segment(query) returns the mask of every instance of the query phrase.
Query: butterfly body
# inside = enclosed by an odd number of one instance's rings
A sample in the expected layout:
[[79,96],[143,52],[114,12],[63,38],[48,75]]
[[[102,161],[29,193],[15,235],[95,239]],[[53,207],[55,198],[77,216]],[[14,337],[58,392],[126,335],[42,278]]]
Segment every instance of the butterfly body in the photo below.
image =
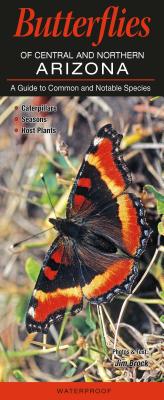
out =
[[67,237],[71,239],[80,240],[82,240],[83,236],[85,233],[85,228],[82,224],[78,224],[74,222],[71,220],[66,219],[58,218],[56,220],[51,218],[51,219],[48,220],[53,224],[55,229],[62,235]]
[[53,243],[45,257],[29,306],[26,319],[26,324],[28,332],[37,331],[47,332],[50,325],[62,319],[66,310],[74,314],[80,311],[83,305],[83,297],[93,304],[100,304],[112,300],[114,296],[122,292],[130,292],[137,275],[139,259],[146,247],[150,234],[150,230],[146,222],[142,203],[135,195],[126,191],[132,180],[119,148],[121,137],[109,124],[101,129],[93,140],[87,152],[70,194],[68,201],[65,219],[57,218],[50,218],[50,221],[59,234]]

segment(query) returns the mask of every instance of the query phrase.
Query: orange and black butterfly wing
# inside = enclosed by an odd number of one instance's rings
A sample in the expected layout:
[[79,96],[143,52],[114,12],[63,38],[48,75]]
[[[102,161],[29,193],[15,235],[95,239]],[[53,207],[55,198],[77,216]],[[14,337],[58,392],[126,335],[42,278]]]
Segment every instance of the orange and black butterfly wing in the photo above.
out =
[[138,268],[137,261],[125,255],[110,253],[105,253],[98,251],[98,249],[93,246],[88,246],[84,247],[78,247],[78,256],[80,261],[81,269],[81,274],[83,278],[82,284],[81,284],[83,293],[87,300],[94,304],[99,304],[107,302],[117,295],[122,292],[126,293],[131,291],[132,286],[135,280],[138,273]]
[[93,212],[101,209],[119,195],[128,187],[131,182],[131,178],[127,167],[124,161],[119,148],[122,136],[115,131],[110,124],[109,124],[100,129],[98,133],[93,140],[86,154],[85,158],[79,171],[68,200],[67,211],[67,218],[74,218],[84,216],[86,217]]
[[78,261],[75,256],[72,244],[70,241],[65,242],[59,236],[53,243],[46,256],[32,295],[27,312],[26,319],[26,325],[28,332],[40,332],[47,333],[50,325],[61,320],[63,317],[66,310],[74,314],[78,312],[82,309],[82,291],[79,282],[80,282]]
[[138,274],[138,268],[136,262],[128,257],[115,255],[110,255],[108,262],[106,266],[106,270],[102,272],[96,273],[91,268],[84,265],[82,269],[83,271],[84,283],[82,289],[84,296],[93,304],[98,304],[105,303],[112,300],[114,297],[120,293],[130,293],[134,282]]
[[140,199],[133,194],[129,193],[125,193],[120,195],[97,213],[96,212],[89,217],[86,223],[86,227],[96,234],[101,236],[107,239],[112,242],[115,246],[121,250],[126,254],[135,258],[139,258],[143,252],[146,246],[151,232],[146,222],[144,208]]

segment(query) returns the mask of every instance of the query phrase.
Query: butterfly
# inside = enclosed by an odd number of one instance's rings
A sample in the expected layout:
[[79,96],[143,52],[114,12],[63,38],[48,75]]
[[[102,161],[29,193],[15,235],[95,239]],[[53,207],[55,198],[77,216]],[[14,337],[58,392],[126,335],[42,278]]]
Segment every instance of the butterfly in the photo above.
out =
[[110,301],[121,292],[129,293],[137,276],[139,259],[145,249],[151,232],[146,222],[144,208],[140,199],[131,193],[125,191],[131,183],[131,177],[120,150],[120,144],[122,136],[115,131],[109,123],[101,128],[91,143],[72,187],[68,200],[65,219],[58,218],[49,220],[58,232],[58,236],[52,244],[46,255],[28,307],[26,318],[26,325],[28,332],[38,332],[47,333],[51,324],[54,324],[62,319],[67,309],[73,315],[82,310],[84,296],[90,303],[98,305]]

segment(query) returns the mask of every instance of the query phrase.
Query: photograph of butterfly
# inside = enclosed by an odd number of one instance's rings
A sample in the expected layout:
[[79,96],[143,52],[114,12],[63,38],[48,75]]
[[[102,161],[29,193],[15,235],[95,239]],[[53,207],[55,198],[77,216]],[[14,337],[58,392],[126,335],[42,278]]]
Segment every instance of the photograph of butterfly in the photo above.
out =
[[[29,97],[21,97],[0,98],[0,126],[1,178],[0,183],[1,219],[0,304],[0,381],[70,381],[82,382],[111,381],[162,380],[162,336],[164,307],[163,250],[163,190],[162,171],[164,118],[163,111],[163,98],[117,97]],[[130,360],[140,363],[134,369],[127,367]],[[134,355],[128,355],[132,350]]]
[[115,131],[109,123],[101,128],[89,147],[74,183],[68,200],[65,219],[57,218],[50,218],[50,221],[59,234],[48,251],[44,260],[42,269],[38,278],[30,303],[26,319],[26,325],[29,332],[35,331],[47,333],[50,324],[62,319],[67,308],[74,314],[80,311],[83,305],[83,295],[90,303],[99,304],[108,302],[116,295],[122,292],[129,293],[137,275],[139,258],[145,249],[150,235],[150,230],[146,222],[144,208],[140,199],[131,193],[124,193],[131,182],[131,177],[120,151],[120,143],[122,136]]

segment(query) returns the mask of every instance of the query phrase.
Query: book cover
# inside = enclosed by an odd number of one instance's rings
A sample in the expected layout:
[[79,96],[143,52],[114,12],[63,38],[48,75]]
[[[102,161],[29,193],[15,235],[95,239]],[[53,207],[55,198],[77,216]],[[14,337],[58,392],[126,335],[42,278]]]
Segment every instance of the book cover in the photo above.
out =
[[132,398],[160,395],[164,374],[163,350],[164,304],[163,246],[164,224],[163,142],[164,120],[162,37],[162,15],[160,5],[146,2],[104,1],[91,2],[55,0],[43,2],[24,0],[4,4],[1,16],[0,137],[1,260],[0,265],[0,389],[3,396],[8,399],[14,396],[19,399],[37,396],[41,398],[58,399],[107,398],[116,399],[122,397]]

